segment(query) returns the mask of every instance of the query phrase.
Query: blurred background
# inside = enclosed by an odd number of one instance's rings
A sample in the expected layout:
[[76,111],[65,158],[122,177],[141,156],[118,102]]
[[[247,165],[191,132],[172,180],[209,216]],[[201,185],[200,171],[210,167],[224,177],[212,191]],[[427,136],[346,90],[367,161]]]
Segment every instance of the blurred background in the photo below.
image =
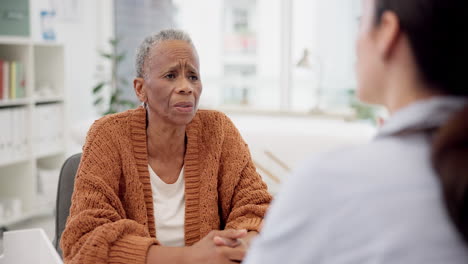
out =
[[249,145],[258,170],[274,195],[293,167],[307,156],[337,148],[363,143],[371,139],[375,132],[377,117],[385,114],[384,110],[359,103],[354,97],[356,86],[354,67],[356,60],[354,52],[359,23],[360,0],[81,0],[0,0],[0,227],[2,231],[36,227],[43,228],[49,237],[53,238],[57,185],[62,164],[71,155],[80,152],[90,125],[104,115],[139,106],[133,91],[132,82],[135,75],[134,64],[135,50],[143,38],[162,29],[177,28],[187,31],[193,39],[201,60],[201,76],[204,89],[199,108],[223,111],[232,119]]

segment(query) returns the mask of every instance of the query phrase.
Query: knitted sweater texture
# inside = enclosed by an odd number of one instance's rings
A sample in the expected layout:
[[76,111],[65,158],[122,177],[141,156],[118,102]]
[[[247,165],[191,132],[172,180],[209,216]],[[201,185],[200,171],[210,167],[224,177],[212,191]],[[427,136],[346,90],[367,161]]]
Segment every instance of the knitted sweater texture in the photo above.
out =
[[[88,133],[80,165],[76,177],[70,212],[61,242],[65,263],[136,263],[141,264],[145,263],[148,249],[151,245],[158,245],[154,215],[153,203],[147,156],[146,112],[143,107],[121,113],[106,116],[95,122]],[[186,126],[187,145],[184,159],[185,173],[185,245],[191,246],[213,230],[231,229],[245,229],[257,232],[271,199],[264,182],[254,167],[248,148],[233,124],[224,114],[215,111],[199,110],[190,124]]]

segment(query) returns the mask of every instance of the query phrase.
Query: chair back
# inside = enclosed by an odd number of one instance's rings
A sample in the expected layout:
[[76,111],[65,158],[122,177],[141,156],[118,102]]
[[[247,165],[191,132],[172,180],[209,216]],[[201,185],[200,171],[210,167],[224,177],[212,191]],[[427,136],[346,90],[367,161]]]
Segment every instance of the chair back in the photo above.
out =
[[81,157],[81,152],[68,158],[64,163],[60,172],[59,179],[57,194],[56,207],[56,212],[55,235],[54,244],[56,249],[58,253],[62,256],[62,251],[60,247],[60,240],[66,224],[67,218],[68,218],[71,205],[71,200],[74,188],[75,177],[80,163]]

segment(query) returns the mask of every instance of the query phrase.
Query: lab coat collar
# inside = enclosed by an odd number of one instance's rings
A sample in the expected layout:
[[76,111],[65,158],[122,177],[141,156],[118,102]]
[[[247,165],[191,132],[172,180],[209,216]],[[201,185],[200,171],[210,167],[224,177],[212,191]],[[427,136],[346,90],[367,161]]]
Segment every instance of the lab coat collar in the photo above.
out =
[[377,135],[376,139],[389,136],[394,136],[402,133],[416,131],[429,131],[439,127],[449,120],[454,113],[462,110],[464,106],[468,103],[468,97],[440,96],[438,97],[434,97],[430,99],[418,101],[398,111],[382,126]]

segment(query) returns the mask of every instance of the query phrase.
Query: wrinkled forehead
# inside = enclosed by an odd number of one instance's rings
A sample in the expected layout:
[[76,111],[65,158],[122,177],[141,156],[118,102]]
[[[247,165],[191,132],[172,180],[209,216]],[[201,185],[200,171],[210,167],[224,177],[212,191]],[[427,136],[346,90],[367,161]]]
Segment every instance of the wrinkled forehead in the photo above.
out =
[[199,60],[197,52],[195,48],[190,44],[184,41],[178,40],[172,40],[168,41],[164,41],[153,46],[150,51],[146,64],[151,67],[164,67],[180,63],[189,64],[193,67],[198,70],[199,68]]

